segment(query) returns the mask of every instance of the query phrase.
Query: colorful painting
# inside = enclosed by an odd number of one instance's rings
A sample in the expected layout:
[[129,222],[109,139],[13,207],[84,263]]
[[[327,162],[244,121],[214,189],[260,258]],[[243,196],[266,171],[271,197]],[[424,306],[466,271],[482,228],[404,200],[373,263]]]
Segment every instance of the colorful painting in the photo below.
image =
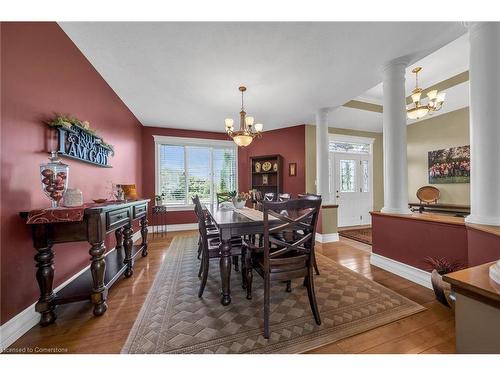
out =
[[464,146],[454,147],[428,152],[428,169],[429,183],[434,184],[461,183],[470,183],[470,146]]

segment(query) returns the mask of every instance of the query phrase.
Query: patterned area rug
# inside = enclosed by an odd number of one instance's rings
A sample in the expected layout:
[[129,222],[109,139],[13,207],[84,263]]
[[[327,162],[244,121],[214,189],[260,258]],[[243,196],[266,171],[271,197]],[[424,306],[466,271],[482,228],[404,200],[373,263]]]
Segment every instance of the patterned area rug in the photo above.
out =
[[321,275],[315,277],[316,294],[323,324],[316,326],[309,305],[306,288],[302,286],[302,280],[292,281],[292,293],[285,292],[285,283],[274,283],[271,295],[271,337],[267,341],[263,336],[263,282],[258,274],[254,275],[253,300],[247,300],[241,286],[241,274],[233,270],[231,275],[232,303],[225,307],[220,304],[220,282],[218,260],[210,261],[210,271],[206,289],[202,298],[197,297],[199,282],[197,275],[200,261],[196,259],[197,237],[178,236],[174,238],[148,296],[123,348],[121,353],[300,353],[391,322],[424,310],[422,306],[354,272],[319,254],[317,260]]
[[370,228],[363,228],[363,229],[341,230],[339,230],[339,235],[348,238],[364,243],[371,245],[372,245],[372,229]]

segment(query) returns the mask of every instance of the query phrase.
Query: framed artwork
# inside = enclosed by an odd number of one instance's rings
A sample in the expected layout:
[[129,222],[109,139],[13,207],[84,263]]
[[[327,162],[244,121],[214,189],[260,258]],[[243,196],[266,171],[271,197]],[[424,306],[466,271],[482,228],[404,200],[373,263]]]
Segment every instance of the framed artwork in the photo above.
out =
[[428,179],[429,183],[434,184],[463,183],[470,183],[470,145],[455,147],[428,152]]
[[289,176],[296,176],[297,170],[297,164],[295,163],[289,163]]

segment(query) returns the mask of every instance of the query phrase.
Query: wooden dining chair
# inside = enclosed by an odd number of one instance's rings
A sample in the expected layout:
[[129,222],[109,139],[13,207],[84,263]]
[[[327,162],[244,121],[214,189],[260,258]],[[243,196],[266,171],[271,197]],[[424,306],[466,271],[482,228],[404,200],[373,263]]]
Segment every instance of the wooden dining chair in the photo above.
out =
[[275,199],[275,193],[273,192],[268,192],[264,194],[264,196],[263,201],[274,201]]
[[[206,216],[202,207],[198,196],[197,195],[191,199],[195,205],[195,212],[198,222],[201,250],[201,262],[198,277],[201,277],[201,282],[198,294],[198,297],[202,297],[207,282],[208,276],[210,259],[219,258],[221,257],[219,248],[220,244],[220,239],[218,231],[216,237],[207,228]],[[231,239],[233,262],[235,265],[235,271],[238,271],[238,256],[241,255],[242,241],[241,237],[235,237]]]
[[[321,195],[314,194],[310,193],[307,193],[303,194],[298,194],[298,198],[300,199],[319,200],[321,203],[322,198]],[[320,275],[319,269],[317,265],[315,254],[315,252],[314,250],[312,254],[313,262],[313,266],[315,270],[316,275]]]
[[[262,248],[251,244],[244,243],[242,250],[242,256],[245,262],[245,270],[246,276],[244,286],[247,290],[247,298],[252,299],[253,269],[264,279],[264,337],[269,339],[270,331],[269,325],[271,281],[283,281],[288,282],[295,278],[304,278],[304,284],[307,289],[310,305],[316,324],[320,325],[321,321],[314,290],[313,271],[313,255],[316,229],[321,200],[299,199],[294,199],[284,202],[263,202],[264,230],[264,243]],[[287,216],[280,214],[284,211],[288,212]],[[279,232],[283,235],[276,236]]]
[[291,199],[291,195],[288,193],[279,193],[278,196],[278,201],[281,202],[286,201],[290,199]]
[[216,193],[217,202],[217,206],[224,202],[232,202],[232,198],[229,194],[228,192],[222,192],[220,193]]

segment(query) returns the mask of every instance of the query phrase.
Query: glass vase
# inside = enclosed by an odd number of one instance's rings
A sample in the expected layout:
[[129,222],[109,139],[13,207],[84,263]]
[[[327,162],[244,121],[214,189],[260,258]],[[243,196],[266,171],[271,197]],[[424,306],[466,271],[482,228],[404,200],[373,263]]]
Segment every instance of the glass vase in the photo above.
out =
[[68,180],[69,166],[63,163],[56,152],[52,151],[49,158],[50,162],[40,165],[41,186],[43,191],[51,201],[51,208],[57,208],[68,186]]

